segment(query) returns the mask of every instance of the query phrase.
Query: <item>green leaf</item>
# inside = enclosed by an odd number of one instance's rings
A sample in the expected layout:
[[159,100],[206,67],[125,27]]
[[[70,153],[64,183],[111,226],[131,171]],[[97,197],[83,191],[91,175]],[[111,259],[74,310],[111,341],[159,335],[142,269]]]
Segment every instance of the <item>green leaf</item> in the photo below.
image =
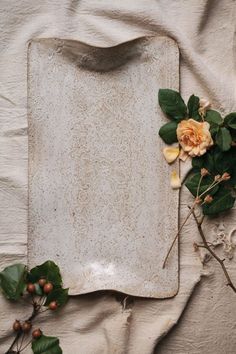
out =
[[203,205],[203,213],[206,215],[216,215],[222,212],[230,209],[233,207],[235,200],[231,193],[231,190],[226,189],[222,186],[219,191],[214,197],[213,201],[211,203]]
[[220,148],[223,151],[228,151],[231,147],[232,140],[230,132],[227,128],[223,127],[221,127],[218,132],[216,136],[216,143]]
[[216,147],[214,150],[214,158],[215,168],[216,174],[222,174],[225,172],[227,172],[231,174],[236,164],[236,156],[234,148],[232,148],[229,150],[225,152],[221,151],[220,149]]
[[233,129],[236,129],[236,112],[232,112],[234,113],[231,113],[225,117],[224,121],[227,126]]
[[177,138],[176,131],[178,123],[174,121],[167,123],[160,128],[159,133],[160,137],[162,138],[165,143],[170,144],[171,144],[178,141]]
[[[185,183],[186,186],[192,194],[192,195],[196,197],[197,195],[197,191],[199,183],[201,176],[200,172],[197,172],[190,176]],[[205,192],[212,183],[214,180],[211,176],[207,175],[208,176],[203,177],[200,186],[199,191],[199,195]],[[214,195],[218,190],[219,188],[218,184],[217,186],[210,190],[208,194]]]
[[200,121],[202,120],[201,117],[198,112],[199,106],[199,97],[195,96],[196,95],[191,95],[188,101],[187,107],[188,107],[189,116],[190,118],[194,118],[195,120]]
[[28,275],[28,280],[33,283],[37,283],[40,278],[44,278],[48,281],[53,283],[54,286],[61,286],[62,284],[62,279],[59,268],[53,261],[47,261],[41,265],[37,266],[30,271]]
[[196,157],[192,158],[192,167],[195,169],[200,169],[204,167],[207,168],[204,166],[205,160],[204,156],[199,156],[201,157]]
[[55,337],[51,337],[43,335],[38,339],[33,340],[32,345],[32,349],[34,354],[62,354],[62,350],[60,346],[59,345],[59,339]]
[[211,124],[210,128],[210,132],[213,139],[215,139],[215,137],[219,130],[219,125],[215,124]]
[[186,117],[187,113],[187,108],[180,94],[176,91],[169,89],[160,89],[158,94],[159,104],[163,112],[168,116],[173,119],[180,120]]
[[205,118],[205,122],[206,121],[211,125],[221,125],[223,122],[223,120],[219,112],[218,112],[214,110],[207,110]]
[[23,292],[26,285],[26,276],[27,272],[26,270],[26,266],[22,264],[16,264],[5,268],[0,274],[0,288],[2,289],[3,293],[6,297],[7,298],[11,300],[18,300],[21,296]]
[[48,306],[52,301],[56,301],[58,305],[58,306],[62,306],[67,302],[68,298],[68,289],[59,288],[57,288],[52,291],[52,293],[51,291],[47,297],[46,301],[44,305],[44,306]]
[[236,130],[232,129],[230,129],[230,131],[233,143],[234,142],[236,142]]

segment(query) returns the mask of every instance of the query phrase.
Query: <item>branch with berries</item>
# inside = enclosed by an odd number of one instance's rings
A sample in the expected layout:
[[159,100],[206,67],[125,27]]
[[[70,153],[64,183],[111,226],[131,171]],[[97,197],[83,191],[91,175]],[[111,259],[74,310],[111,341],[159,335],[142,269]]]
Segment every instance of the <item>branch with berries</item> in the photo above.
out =
[[[183,163],[188,159],[192,159],[192,167],[184,184],[194,197],[193,202],[185,219],[173,239],[163,263],[163,268],[165,268],[173,247],[183,228],[191,216],[193,216],[198,228],[203,244],[198,246],[206,248],[209,252],[221,265],[227,279],[227,283],[236,293],[236,290],[225,267],[224,263],[212,249],[203,232],[202,223],[205,217],[213,217],[228,211],[234,206],[236,193],[236,112],[230,113],[223,118],[220,113],[212,109],[209,101],[205,99],[201,99],[195,95],[191,95],[186,105],[179,92],[168,89],[160,89],[158,97],[160,107],[165,114],[171,121],[160,128],[159,134],[162,139],[168,146],[164,147],[163,154],[167,162],[171,164],[178,159]],[[182,188],[182,184],[177,172],[173,170],[171,176],[171,187],[174,189]],[[203,217],[200,222],[195,215],[196,208],[201,208]]]
[[28,319],[23,321],[16,319],[12,326],[14,338],[9,348],[5,354],[18,354],[24,351],[30,344],[34,354],[61,354],[62,350],[60,346],[58,338],[44,335],[41,329],[35,327],[34,323],[36,318],[41,314],[47,311],[56,311],[66,303],[68,299],[68,289],[64,289],[62,285],[62,278],[58,267],[53,261],[46,261],[46,262],[29,270],[22,264],[15,264],[5,268],[0,274],[0,288],[4,296],[10,301],[16,301],[25,300],[32,308],[32,313]]

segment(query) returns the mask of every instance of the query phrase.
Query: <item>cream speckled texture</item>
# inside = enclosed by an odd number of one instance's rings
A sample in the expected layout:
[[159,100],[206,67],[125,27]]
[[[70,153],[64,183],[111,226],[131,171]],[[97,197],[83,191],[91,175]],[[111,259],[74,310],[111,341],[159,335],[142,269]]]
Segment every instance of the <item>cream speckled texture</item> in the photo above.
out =
[[49,259],[53,259],[63,271],[65,286],[69,288],[72,296],[100,290],[114,290],[135,296],[162,298],[173,297],[178,291],[178,244],[176,243],[166,269],[161,268],[178,225],[179,191],[171,189],[168,182],[172,170],[178,170],[178,160],[169,167],[162,153],[164,144],[158,135],[159,128],[168,121],[157,104],[158,88],[169,87],[178,90],[179,82],[179,53],[175,42],[165,36],[133,41],[109,49],[90,47],[76,42],[51,39],[32,42],[29,48],[28,79],[29,133],[29,222],[28,257],[30,266],[40,264]]
[[[1,0],[1,18],[0,97],[1,103],[0,174],[1,188],[0,239],[1,267],[16,261],[26,261],[27,229],[27,61],[28,42],[33,38],[55,37],[80,40],[89,44],[103,47],[112,46],[145,35],[164,35],[172,37],[178,44],[181,56],[180,67],[181,92],[185,98],[194,93],[210,98],[216,108],[225,113],[236,109],[235,10],[235,0],[164,0],[154,1],[138,0],[112,1],[108,0],[92,1],[57,1]],[[63,316],[50,317],[48,323],[43,325],[46,333],[60,336],[62,346],[65,354],[152,354],[156,350],[156,354],[234,354],[236,345],[235,326],[236,311],[235,296],[225,285],[225,280],[220,271],[213,261],[207,267],[209,276],[203,278],[194,291],[194,285],[199,281],[201,267],[198,257],[193,251],[192,242],[197,239],[197,233],[191,222],[181,236],[180,253],[180,291],[176,298],[165,300],[128,299],[125,310],[115,294],[105,293],[93,294],[71,299],[67,308],[63,310]],[[2,353],[8,347],[11,322],[20,314],[20,309],[6,302],[1,296],[0,307],[0,348]],[[235,260],[229,264],[230,273],[235,274]],[[183,194],[182,203],[186,212],[187,194]],[[160,342],[160,341],[178,321],[178,325]],[[210,223],[207,230],[214,230]]]

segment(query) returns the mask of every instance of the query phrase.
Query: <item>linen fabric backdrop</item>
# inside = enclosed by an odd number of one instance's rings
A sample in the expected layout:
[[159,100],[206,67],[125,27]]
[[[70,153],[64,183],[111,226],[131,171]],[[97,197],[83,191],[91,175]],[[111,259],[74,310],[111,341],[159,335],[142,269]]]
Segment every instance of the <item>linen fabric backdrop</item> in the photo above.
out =
[[[0,110],[1,114],[0,137],[0,193],[1,197],[0,224],[0,269],[15,262],[27,262],[27,68],[27,49],[29,41],[34,38],[48,38],[52,37],[78,40],[97,47],[109,47],[143,36],[164,35],[172,38],[177,42],[180,52],[180,87],[182,95],[186,99],[193,93],[211,100],[215,108],[226,114],[231,111],[236,111],[236,73],[235,26],[236,4],[235,0],[128,0],[121,1],[95,0],[40,0],[0,0],[0,37]],[[133,298],[109,292],[100,292],[72,298],[64,309],[53,316],[45,314],[40,323],[45,334],[58,336],[64,353],[89,354],[149,354],[153,353],[166,354],[235,353],[236,341],[235,331],[236,308],[235,304],[236,296],[227,285],[221,270],[213,260],[202,266],[203,255],[193,251],[193,242],[198,240],[197,231],[192,220],[185,228],[180,240],[180,289],[178,295],[172,299],[160,300]],[[28,310],[8,302],[0,295],[0,353],[6,351],[9,346],[11,331],[11,325],[15,318],[21,318]],[[214,238],[215,228],[225,224],[226,232],[228,221],[232,224],[235,212],[229,218],[223,215],[220,219],[208,223],[207,227],[209,236]],[[186,205],[192,198],[184,189],[181,202],[183,207],[182,218],[186,215],[187,209]],[[235,279],[235,259],[226,264]]]

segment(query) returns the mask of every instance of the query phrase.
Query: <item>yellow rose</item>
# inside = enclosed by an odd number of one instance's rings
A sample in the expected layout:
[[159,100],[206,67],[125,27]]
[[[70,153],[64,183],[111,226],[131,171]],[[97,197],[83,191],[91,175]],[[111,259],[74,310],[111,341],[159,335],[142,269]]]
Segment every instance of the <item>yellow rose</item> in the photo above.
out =
[[177,131],[177,137],[182,149],[192,157],[199,156],[205,154],[208,148],[213,145],[213,141],[209,130],[210,126],[208,122],[198,122],[192,119],[187,120],[183,120],[178,124]]

